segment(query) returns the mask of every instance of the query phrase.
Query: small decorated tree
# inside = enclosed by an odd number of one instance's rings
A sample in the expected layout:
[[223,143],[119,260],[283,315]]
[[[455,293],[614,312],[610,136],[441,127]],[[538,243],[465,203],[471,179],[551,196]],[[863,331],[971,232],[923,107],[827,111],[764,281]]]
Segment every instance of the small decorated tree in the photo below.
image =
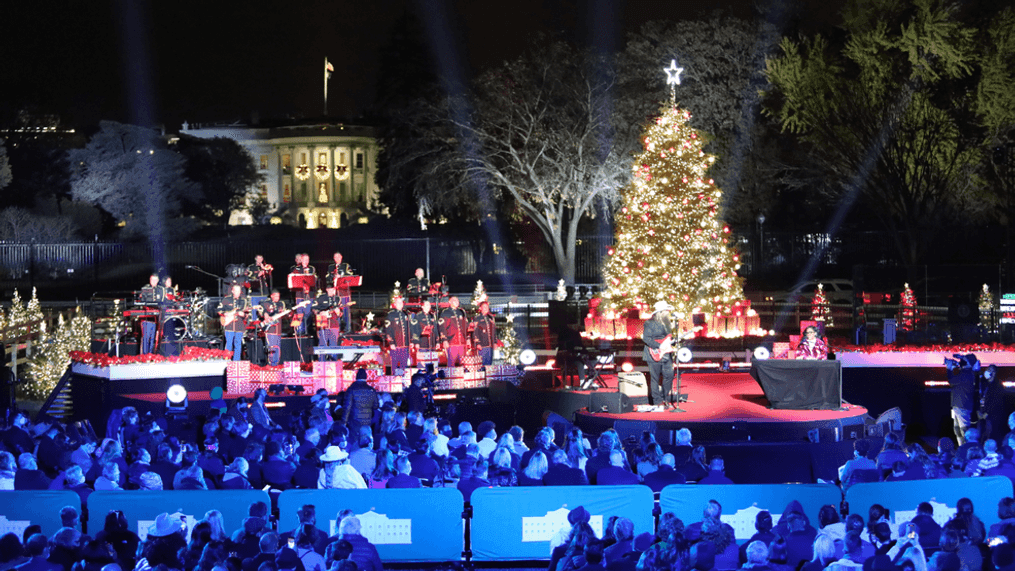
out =
[[993,334],[997,332],[995,317],[994,296],[989,290],[989,286],[984,283],[978,300],[979,320],[979,325],[983,332],[989,334]]
[[819,283],[816,288],[815,293],[812,299],[812,319],[815,321],[820,321],[825,323],[826,328],[833,326],[833,320],[831,315],[829,302],[826,294],[823,288],[823,284]]
[[487,301],[488,297],[482,280],[477,280],[476,288],[475,288],[471,302],[474,308],[478,308],[479,304],[484,301]]
[[908,283],[904,283],[904,289],[900,295],[900,308],[898,329],[901,331],[912,331],[916,329],[917,323],[917,300],[914,292],[910,288]]
[[514,328],[514,321],[515,315],[511,314],[505,314],[506,322],[505,326],[501,329],[500,340],[502,344],[501,351],[505,364],[511,365],[515,365],[519,364],[519,358],[521,351],[521,344]]

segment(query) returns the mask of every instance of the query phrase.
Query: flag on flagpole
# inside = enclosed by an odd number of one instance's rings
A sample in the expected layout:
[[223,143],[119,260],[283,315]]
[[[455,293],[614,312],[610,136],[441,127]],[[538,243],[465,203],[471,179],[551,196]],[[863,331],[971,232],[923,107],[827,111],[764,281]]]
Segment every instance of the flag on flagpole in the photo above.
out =
[[334,68],[332,64],[326,58],[325,61],[325,68],[327,72],[334,72]]

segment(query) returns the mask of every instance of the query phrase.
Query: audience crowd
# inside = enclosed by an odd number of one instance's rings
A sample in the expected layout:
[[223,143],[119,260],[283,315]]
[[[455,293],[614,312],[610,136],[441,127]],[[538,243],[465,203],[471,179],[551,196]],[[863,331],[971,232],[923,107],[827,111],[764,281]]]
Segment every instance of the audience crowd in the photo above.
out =
[[[499,434],[495,422],[459,422],[454,432],[449,421],[424,415],[419,398],[396,402],[358,378],[335,408],[324,390],[312,396],[309,409],[295,415],[287,428],[255,410],[265,410],[262,390],[250,401],[242,397],[210,414],[190,430],[170,429],[167,419],[125,408],[112,413],[101,440],[87,424],[66,425],[45,415],[33,422],[23,413],[14,413],[0,440],[0,490],[69,490],[78,494],[86,514],[91,492],[108,490],[319,489],[458,487],[467,503],[475,489],[493,486],[645,485],[656,493],[672,483],[729,484],[722,457],[709,458],[687,428],[676,432],[676,445],[664,448],[649,431],[626,442],[611,428],[591,441],[576,427],[559,437],[550,426],[540,429],[528,445],[519,425]],[[769,512],[758,513],[756,534],[739,548],[716,500],[705,506],[701,521],[686,525],[669,512],[660,516],[656,533],[633,536],[632,521],[613,517],[598,538],[583,507],[570,512],[570,530],[554,541],[549,571],[632,569],[795,571],[846,570],[862,567],[867,571],[1015,571],[1015,499],[1005,498],[998,507],[999,524],[986,531],[967,499],[960,503],[958,515],[939,527],[925,502],[913,522],[892,526],[878,505],[866,517],[849,513],[843,522],[834,506],[824,506],[816,529],[797,502],[790,503],[775,526]],[[190,530],[180,514],[161,513],[142,542],[120,511],[105,513],[103,529],[83,529],[78,512],[70,506],[60,513],[64,527],[48,538],[31,525],[20,538],[12,532],[0,537],[0,571],[112,571],[132,569],[166,571],[346,571],[382,569],[377,550],[360,532],[360,520],[348,509],[336,515],[338,533],[330,537],[317,528],[315,506],[305,505],[298,512],[299,527],[277,530],[270,506],[257,501],[242,522],[224,522],[221,512],[212,509]],[[982,441],[976,427],[968,430],[961,446],[942,438],[934,455],[889,433],[881,450],[872,450],[869,440],[856,440],[854,457],[838,470],[843,489],[858,482],[1002,475],[1015,479],[1015,413],[1004,441]]]

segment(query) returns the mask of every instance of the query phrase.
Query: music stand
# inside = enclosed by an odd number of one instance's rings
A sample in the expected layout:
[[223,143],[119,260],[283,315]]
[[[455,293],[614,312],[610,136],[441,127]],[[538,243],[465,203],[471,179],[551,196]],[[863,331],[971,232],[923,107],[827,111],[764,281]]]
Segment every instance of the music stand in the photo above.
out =
[[288,274],[288,288],[292,290],[301,290],[309,292],[313,290],[316,286],[316,275],[308,274]]
[[334,284],[337,290],[341,290],[353,287],[359,287],[362,283],[362,276],[337,276],[334,280]]

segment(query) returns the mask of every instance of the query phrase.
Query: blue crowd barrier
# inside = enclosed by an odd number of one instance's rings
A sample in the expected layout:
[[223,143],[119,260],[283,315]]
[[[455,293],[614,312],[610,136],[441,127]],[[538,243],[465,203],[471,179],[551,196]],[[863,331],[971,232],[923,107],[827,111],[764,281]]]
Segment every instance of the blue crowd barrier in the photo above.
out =
[[755,518],[758,512],[768,510],[776,523],[790,501],[796,500],[801,504],[807,516],[816,528],[818,511],[822,505],[829,504],[838,507],[842,495],[838,487],[826,484],[745,484],[723,485],[683,485],[668,485],[662,491],[660,497],[660,508],[663,513],[672,512],[686,524],[701,521],[703,512],[709,500],[717,500],[722,506],[722,520],[734,527],[736,539],[742,542],[756,533]]
[[603,526],[610,516],[627,517],[633,521],[635,534],[655,531],[652,513],[655,498],[647,486],[630,486],[574,486],[481,488],[474,491],[471,497],[473,512],[471,523],[471,548],[473,561],[549,559],[550,555],[550,539],[562,528],[568,529],[567,512],[582,505],[592,516],[590,523],[601,538]]
[[24,530],[30,525],[41,525],[43,535],[51,536],[62,527],[60,511],[65,506],[74,507],[81,514],[81,504],[79,495],[72,491],[24,491],[0,491],[0,536],[10,532],[15,533],[19,539],[23,537]]
[[251,503],[262,501],[271,507],[271,501],[268,493],[260,490],[184,490],[180,491],[96,491],[88,497],[88,531],[93,535],[103,528],[105,518],[110,510],[121,510],[128,521],[129,529],[136,532],[143,540],[147,535],[148,529],[158,515],[165,512],[172,513],[180,512],[186,516],[188,537],[195,523],[203,517],[207,511],[216,510],[222,513],[225,529],[232,530],[240,528]]
[[459,561],[464,549],[463,496],[456,488],[426,488],[422,489],[316,490],[287,490],[278,497],[278,506],[280,514],[279,528],[280,532],[296,529],[298,523],[297,510],[308,503],[315,506],[318,527],[332,536],[337,533],[336,518],[339,511],[350,508],[360,520],[362,528],[361,534],[375,545],[382,560],[386,562],[413,561]]
[[955,513],[957,501],[964,497],[972,500],[975,513],[987,527],[998,521],[997,508],[1000,499],[1012,496],[1013,488],[1011,480],[1003,476],[968,478],[951,478],[854,484],[848,488],[845,498],[849,504],[851,513],[859,513],[866,520],[870,505],[879,504],[889,509],[890,519],[894,524],[906,523],[915,517],[918,503],[929,502],[934,509],[934,519],[941,523],[946,522]]

